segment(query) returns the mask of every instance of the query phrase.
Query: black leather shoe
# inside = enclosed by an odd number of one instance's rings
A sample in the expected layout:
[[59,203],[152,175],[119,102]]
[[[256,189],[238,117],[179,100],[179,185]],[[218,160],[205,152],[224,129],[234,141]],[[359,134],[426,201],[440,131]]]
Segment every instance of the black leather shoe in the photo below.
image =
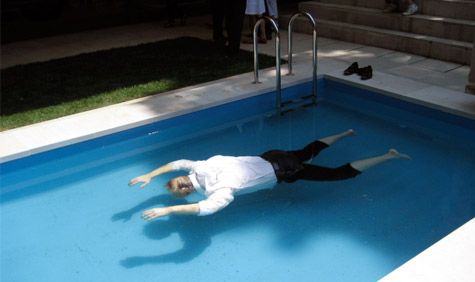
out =
[[344,72],[344,74],[345,76],[350,75],[356,73],[358,73],[359,69],[358,64],[359,63],[355,62],[351,64]]
[[373,71],[371,66],[367,66],[358,70],[358,75],[360,75],[361,79],[362,80],[366,80],[372,78],[372,73]]

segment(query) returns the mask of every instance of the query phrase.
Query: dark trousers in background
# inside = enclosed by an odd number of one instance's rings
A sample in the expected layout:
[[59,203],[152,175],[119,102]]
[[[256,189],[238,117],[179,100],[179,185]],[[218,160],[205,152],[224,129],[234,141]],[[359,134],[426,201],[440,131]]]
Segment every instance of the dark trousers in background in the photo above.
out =
[[213,32],[213,40],[215,41],[224,40],[224,36],[223,32],[224,32],[223,26],[224,28],[224,21],[225,1],[219,0],[211,0],[210,2],[212,18]]
[[230,54],[234,54],[238,52],[240,48],[240,43],[246,5],[246,0],[211,0],[211,8],[213,20],[213,40],[221,40],[223,37],[223,20],[228,38],[228,46]]
[[181,24],[184,24],[185,18],[185,12],[182,6],[181,0],[167,0],[166,3],[166,8],[168,19],[168,23],[172,25],[175,23],[175,20],[179,19]]
[[402,0],[386,0],[387,5],[388,4],[392,4],[397,6],[398,11],[402,11],[405,5],[404,6],[404,1]]

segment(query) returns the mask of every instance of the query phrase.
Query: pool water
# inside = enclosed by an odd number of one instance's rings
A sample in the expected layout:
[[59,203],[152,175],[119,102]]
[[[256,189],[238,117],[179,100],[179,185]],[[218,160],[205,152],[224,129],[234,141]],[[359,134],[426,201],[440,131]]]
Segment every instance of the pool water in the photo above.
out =
[[[2,165],[1,210],[1,281],[309,281],[376,281],[475,216],[475,153],[473,149],[475,129],[472,121],[384,98],[366,91],[324,80],[319,82],[321,99],[317,107],[306,108],[278,117],[262,113],[262,103],[250,100],[208,110],[62,149]],[[187,203],[202,199],[197,194],[185,200],[172,198],[164,189],[164,184],[174,173],[158,177],[145,189],[126,186],[130,179],[176,159],[205,159],[216,154],[229,155],[256,155],[273,148],[288,149],[300,148],[315,139],[343,131],[349,128],[354,128],[358,135],[340,141],[321,153],[312,163],[335,166],[351,161],[383,153],[392,147],[412,156],[413,161],[395,160],[371,169],[354,179],[336,182],[300,182],[279,185],[273,189],[237,196],[232,204],[218,213],[206,217],[186,216],[170,216],[148,223],[140,218],[141,212],[151,207]]]

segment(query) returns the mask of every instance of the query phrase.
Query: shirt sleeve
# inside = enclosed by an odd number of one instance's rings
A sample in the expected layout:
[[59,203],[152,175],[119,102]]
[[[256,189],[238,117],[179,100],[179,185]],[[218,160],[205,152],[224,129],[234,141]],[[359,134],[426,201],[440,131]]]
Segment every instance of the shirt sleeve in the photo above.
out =
[[202,216],[212,214],[222,209],[232,202],[234,198],[233,194],[231,189],[227,188],[223,188],[216,191],[210,195],[209,195],[207,199],[198,202],[199,208],[199,216]]
[[195,161],[192,161],[183,159],[181,160],[177,160],[170,163],[172,166],[173,170],[185,170],[189,171],[193,170]]

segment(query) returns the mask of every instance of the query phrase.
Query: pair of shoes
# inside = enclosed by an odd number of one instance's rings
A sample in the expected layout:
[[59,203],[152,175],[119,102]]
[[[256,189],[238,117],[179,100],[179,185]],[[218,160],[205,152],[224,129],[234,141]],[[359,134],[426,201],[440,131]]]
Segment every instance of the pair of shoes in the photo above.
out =
[[414,3],[413,3],[409,5],[407,9],[403,14],[405,16],[409,16],[415,14],[418,10],[418,6]]
[[360,76],[361,80],[367,80],[371,78],[372,78],[372,73],[373,71],[371,66],[367,66],[363,68],[361,68],[359,69],[357,74]]
[[366,80],[372,78],[372,68],[371,66],[367,66],[363,68],[359,68],[358,64],[357,62],[353,62],[344,72],[345,77],[346,76],[351,75],[356,73],[357,74],[361,77],[361,80]]
[[386,6],[383,10],[384,13],[389,13],[396,12],[397,8],[397,5],[393,4],[390,4]]
[[344,72],[345,77],[346,76],[351,75],[355,73],[358,73],[359,69],[358,64],[357,62],[353,62]]

